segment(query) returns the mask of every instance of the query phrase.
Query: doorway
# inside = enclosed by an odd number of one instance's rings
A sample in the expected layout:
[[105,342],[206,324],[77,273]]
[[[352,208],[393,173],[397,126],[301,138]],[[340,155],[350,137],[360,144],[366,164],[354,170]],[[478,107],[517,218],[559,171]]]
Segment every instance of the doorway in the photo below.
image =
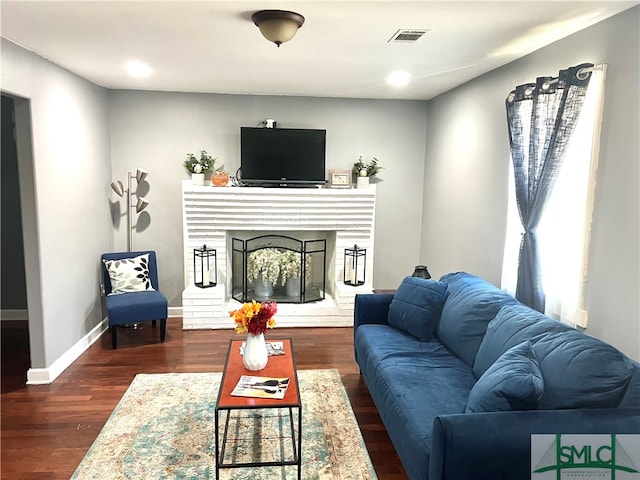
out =
[[1,183],[0,197],[1,219],[0,231],[1,235],[0,270],[1,277],[0,308],[2,312],[1,328],[2,342],[2,392],[24,386],[26,382],[27,372],[30,367],[30,354],[26,280],[20,188],[17,148],[15,132],[15,109],[14,98],[2,94],[1,99],[1,129],[0,133],[1,143],[1,169],[0,173]]

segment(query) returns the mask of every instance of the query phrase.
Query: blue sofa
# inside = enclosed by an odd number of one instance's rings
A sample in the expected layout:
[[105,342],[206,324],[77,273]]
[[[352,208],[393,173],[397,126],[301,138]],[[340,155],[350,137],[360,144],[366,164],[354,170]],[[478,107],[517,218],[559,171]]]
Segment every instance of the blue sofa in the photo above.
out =
[[490,283],[470,274],[459,272],[445,275],[438,281],[406,277],[395,294],[357,295],[355,301],[354,345],[356,360],[382,420],[407,473],[412,480],[463,480],[532,479],[531,434],[640,434],[640,365],[606,343],[530,309]]

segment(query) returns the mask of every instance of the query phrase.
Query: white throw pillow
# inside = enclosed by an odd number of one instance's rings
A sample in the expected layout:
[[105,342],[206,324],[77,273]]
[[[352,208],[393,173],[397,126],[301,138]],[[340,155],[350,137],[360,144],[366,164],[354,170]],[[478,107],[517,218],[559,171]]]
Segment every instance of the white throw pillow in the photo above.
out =
[[113,260],[103,260],[109,274],[112,290],[108,295],[113,295],[132,292],[149,291],[156,290],[152,287],[149,272],[149,254],[144,254],[136,257]]

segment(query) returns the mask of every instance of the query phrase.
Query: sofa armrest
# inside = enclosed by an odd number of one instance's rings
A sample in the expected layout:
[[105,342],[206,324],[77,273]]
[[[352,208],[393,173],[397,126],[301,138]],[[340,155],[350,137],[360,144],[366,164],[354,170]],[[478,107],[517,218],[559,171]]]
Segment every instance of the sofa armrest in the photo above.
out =
[[460,480],[519,480],[531,478],[531,434],[582,434],[586,433],[609,434],[640,434],[640,409],[576,409],[567,410],[500,412],[447,415],[436,417],[433,428],[429,480],[455,479]]
[[360,325],[367,324],[387,324],[387,319],[389,306],[395,295],[388,293],[381,293],[377,294],[356,294],[355,298],[354,315],[354,332]]

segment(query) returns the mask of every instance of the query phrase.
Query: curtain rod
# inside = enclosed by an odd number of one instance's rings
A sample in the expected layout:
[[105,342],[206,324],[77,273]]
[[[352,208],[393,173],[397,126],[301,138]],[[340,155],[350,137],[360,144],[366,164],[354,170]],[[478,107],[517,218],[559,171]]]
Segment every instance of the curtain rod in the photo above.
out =
[[584,72],[586,73],[594,71],[602,71],[604,68],[604,64],[597,64],[599,65],[595,65],[592,67],[585,67],[580,69],[579,72]]
[[582,76],[587,73],[589,73],[595,71],[600,71],[604,70],[604,64],[597,64],[599,65],[595,65],[592,67],[585,67],[578,70],[576,76],[582,80],[584,79]]
[[[581,68],[577,71],[576,76],[582,80],[587,77],[582,77],[587,73],[595,71],[600,71],[604,70],[605,64],[599,64],[591,67],[585,67]],[[550,80],[544,83],[545,88],[549,88],[550,85],[559,81],[558,77]]]
[[[579,69],[576,74],[579,79],[583,80],[587,77],[582,77],[584,74],[595,71],[606,71],[607,64],[602,63],[591,67],[584,67]],[[542,84],[542,89],[545,90],[549,89],[551,85],[559,81],[559,76],[550,80],[546,81]],[[530,86],[525,89],[525,95],[531,95],[534,90],[534,86]],[[515,90],[508,97],[510,102],[514,101],[515,96],[514,94]]]

